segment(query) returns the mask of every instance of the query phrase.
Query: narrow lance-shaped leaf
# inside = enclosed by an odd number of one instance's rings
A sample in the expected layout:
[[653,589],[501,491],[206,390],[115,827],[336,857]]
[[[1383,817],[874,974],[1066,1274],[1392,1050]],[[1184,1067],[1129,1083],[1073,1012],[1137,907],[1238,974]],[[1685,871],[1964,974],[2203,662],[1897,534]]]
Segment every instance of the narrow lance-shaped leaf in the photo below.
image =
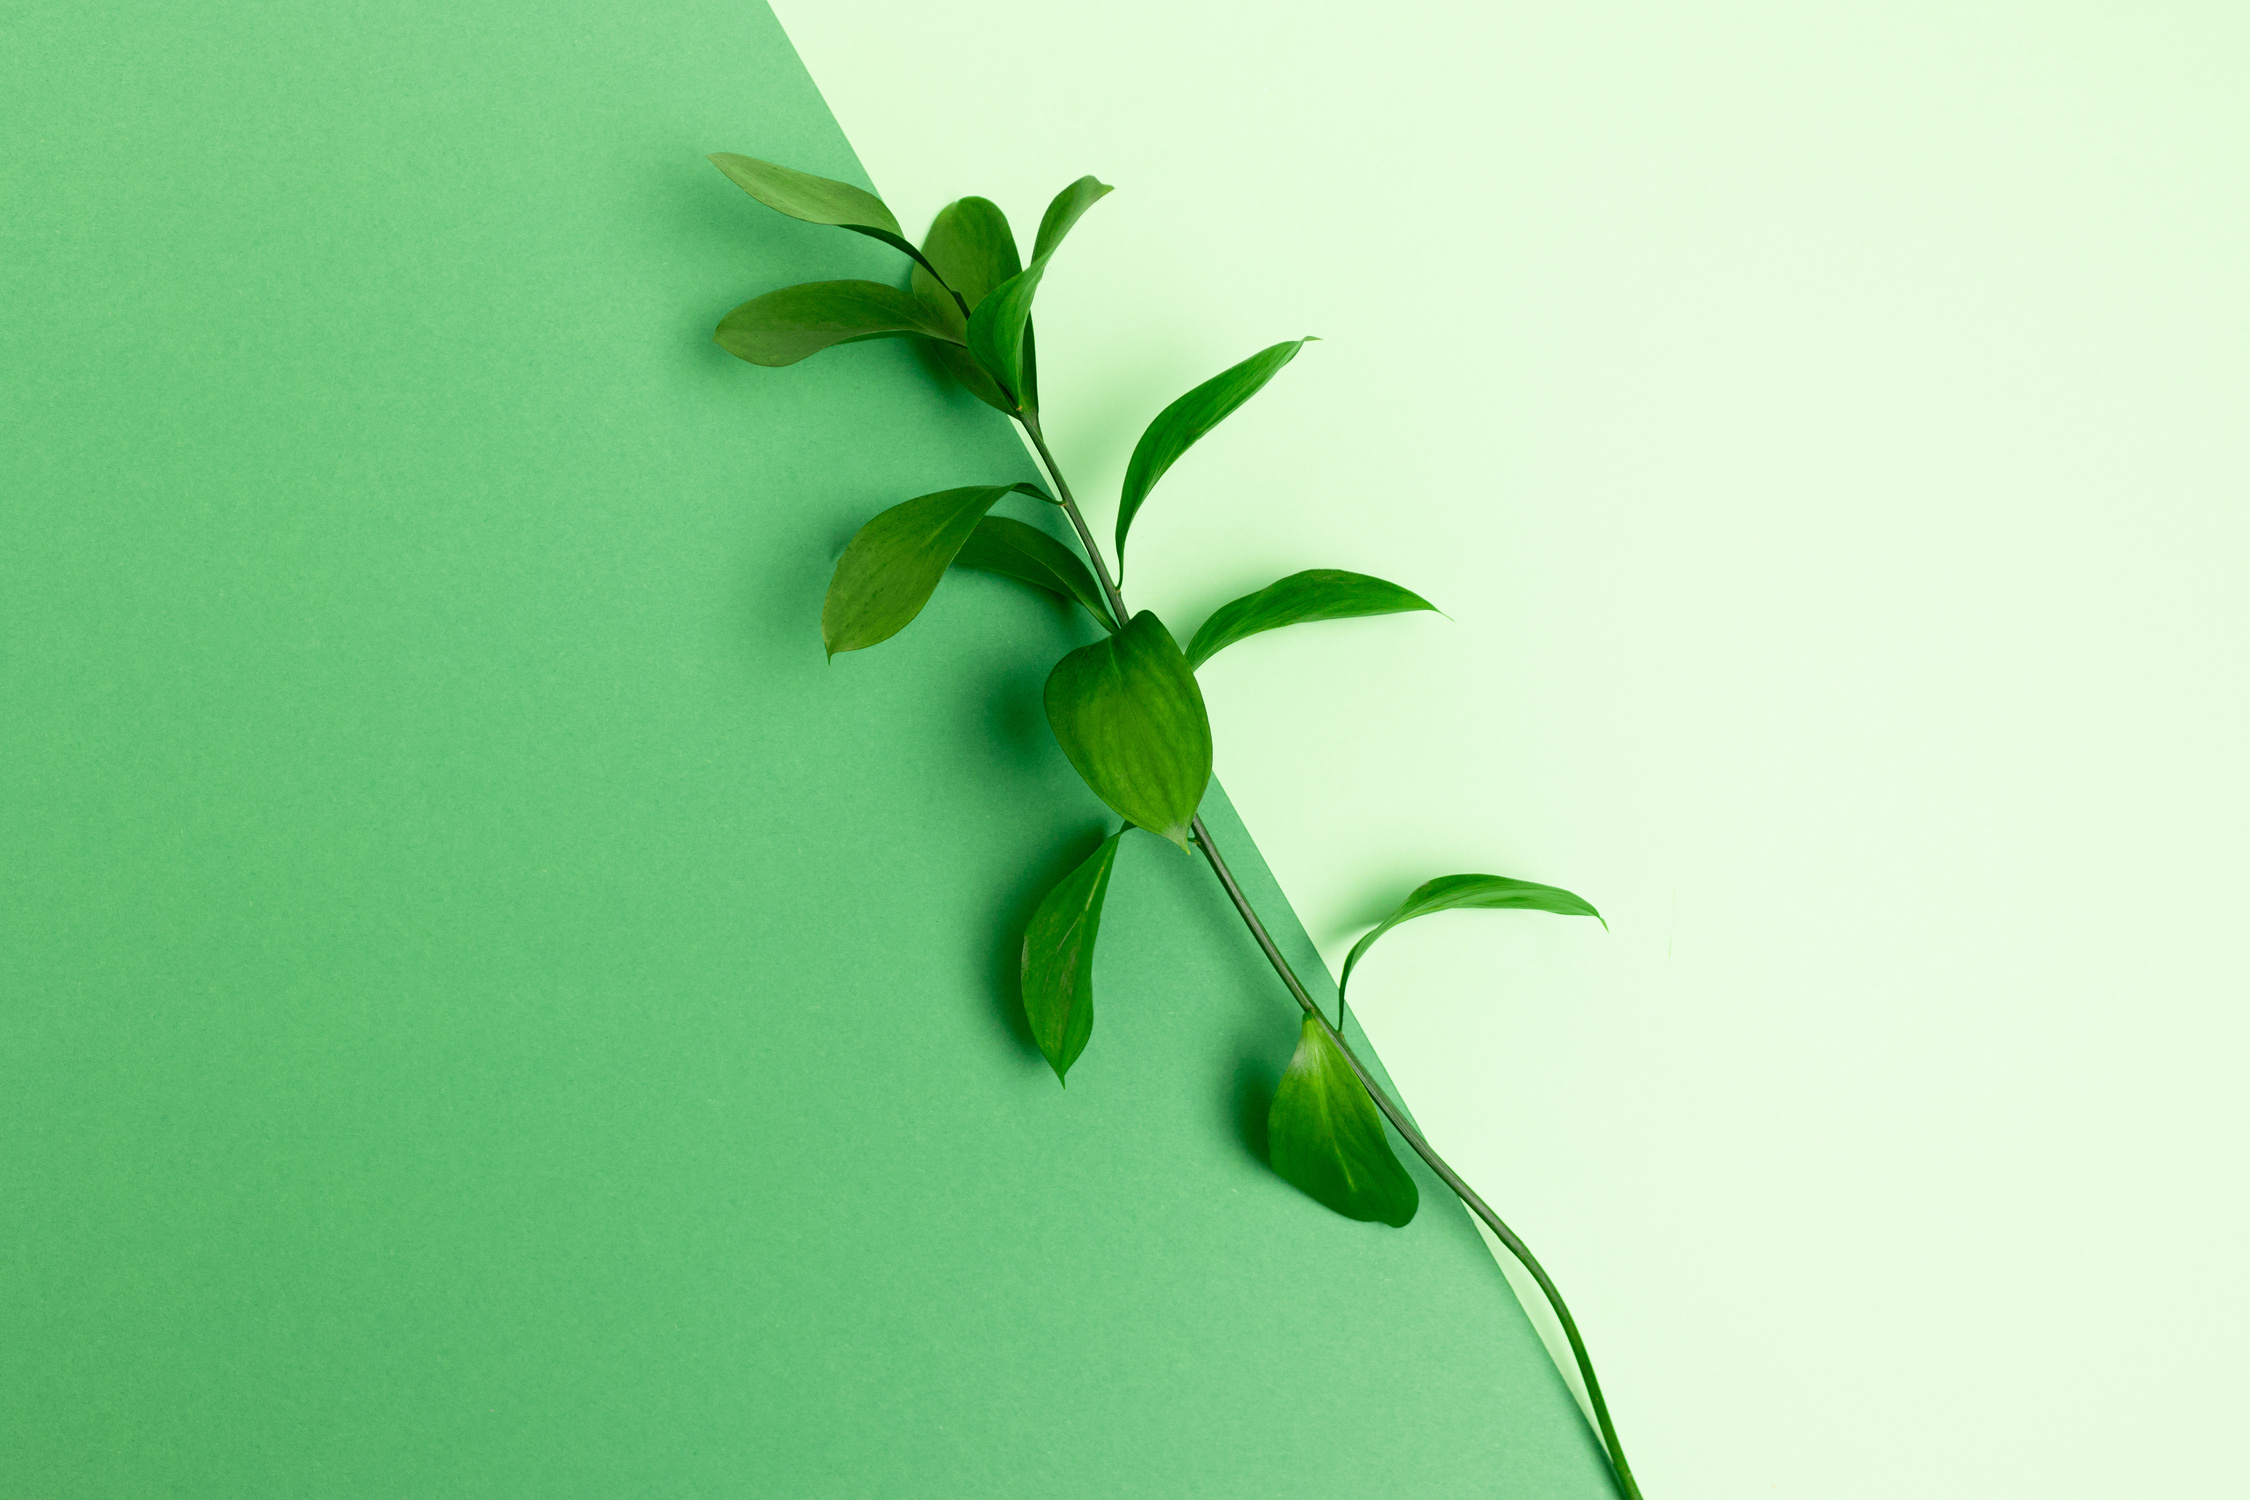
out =
[[1309,1014],[1303,1020],[1298,1047],[1280,1083],[1269,1112],[1268,1131],[1270,1163],[1281,1176],[1332,1210],[1351,1218],[1403,1227],[1415,1216],[1419,1200],[1418,1187],[1392,1151],[1374,1102],[1320,1022]]
[[828,654],[864,648],[894,636],[920,612],[981,518],[999,499],[1019,486],[1003,485],[958,488],[918,497],[879,513],[857,532],[838,562],[822,607],[822,634]]
[[1311,338],[1275,344],[1192,389],[1162,410],[1145,431],[1131,457],[1123,487],[1115,534],[1118,562],[1122,569],[1124,547],[1131,522],[1153,486],[1187,449],[1261,389]]
[[1197,667],[1224,648],[1257,633],[1299,623],[1415,611],[1435,611],[1435,607],[1411,591],[1381,579],[1342,570],[1318,569],[1296,573],[1219,608],[1199,628],[1186,652],[1190,664]]
[[1050,724],[1067,757],[1089,787],[1122,817],[1187,849],[1187,836],[1212,771],[1212,742],[1204,703],[1192,670],[1170,634],[1154,614],[1143,610],[1116,634],[1064,656],[1046,683],[1045,704]]
[[1031,264],[998,286],[975,306],[967,325],[967,347],[978,362],[1013,399],[1019,409],[1032,409],[1037,401],[1026,347],[1032,304],[1044,270],[1070,228],[1090,205],[1112,189],[1089,176],[1078,180],[1060,193],[1044,215]]
[[1339,983],[1340,990],[1348,984],[1353,968],[1377,939],[1404,922],[1446,910],[1461,909],[1537,910],[1556,914],[1593,916],[1607,926],[1596,909],[1581,897],[1560,888],[1486,874],[1459,874],[1436,878],[1417,888],[1384,920],[1355,944],[1346,957]]
[[1053,199],[1044,214],[1035,240],[1034,259],[1042,261],[1052,256],[1076,222],[1093,204],[1113,190],[1111,186],[1100,182],[1093,176],[1087,175],[1070,184]]
[[1080,604],[1107,629],[1116,628],[1095,581],[1079,558],[1063,543],[1035,527],[1010,518],[989,515],[981,520],[955,558],[953,566],[987,571],[1012,578]]
[[787,366],[836,344],[874,338],[915,335],[956,342],[958,336],[919,299],[899,289],[872,282],[851,280],[803,284],[770,292],[734,308],[720,321],[713,339],[734,356],[762,366]]
[[1124,830],[1111,836],[1043,898],[1025,933],[1022,961],[1022,999],[1034,1039],[1060,1081],[1082,1052],[1090,1036],[1093,1016],[1093,964],[1104,901]]
[[930,262],[903,234],[895,217],[879,197],[856,186],[734,153],[712,153],[707,158],[738,186],[769,208],[806,222],[842,228],[874,238],[897,249],[927,268]]

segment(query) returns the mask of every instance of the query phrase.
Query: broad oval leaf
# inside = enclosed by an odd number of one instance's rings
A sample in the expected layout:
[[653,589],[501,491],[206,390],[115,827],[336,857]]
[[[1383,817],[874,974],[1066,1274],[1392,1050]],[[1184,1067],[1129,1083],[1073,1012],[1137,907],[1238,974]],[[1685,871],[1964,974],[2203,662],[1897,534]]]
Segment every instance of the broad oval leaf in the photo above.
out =
[[1332,1210],[1351,1218],[1403,1227],[1417,1213],[1419,1196],[1415,1182],[1393,1153],[1373,1099],[1319,1021],[1309,1014],[1303,1020],[1298,1047],[1278,1087],[1269,1112],[1268,1129],[1270,1162],[1278,1174]]
[[1123,487],[1115,534],[1118,561],[1121,570],[1126,538],[1132,520],[1154,485],[1188,448],[1259,391],[1312,337],[1273,345],[1192,389],[1162,410],[1145,431],[1131,457]]
[[1416,611],[1436,611],[1433,605],[1405,588],[1370,576],[1341,570],[1319,569],[1296,573],[1225,605],[1211,615],[1195,635],[1186,652],[1190,665],[1198,667],[1223,648],[1258,633],[1298,623]]
[[891,637],[918,615],[983,515],[1015,485],[962,487],[918,497],[879,513],[856,533],[839,560],[824,601],[821,624],[827,655],[871,646]]
[[734,153],[712,153],[707,158],[738,186],[765,205],[802,221],[846,229],[880,240],[927,267],[929,262],[903,235],[895,217],[878,196],[852,185]]
[[1406,921],[1451,909],[1537,910],[1556,914],[1592,916],[1606,928],[1606,921],[1591,904],[1571,892],[1555,887],[1486,874],[1457,874],[1434,879],[1417,888],[1392,913],[1354,945],[1345,961],[1339,983],[1340,990],[1347,985],[1354,966],[1379,937]]
[[1042,899],[1025,933],[1022,961],[1022,999],[1034,1039],[1061,1081],[1087,1045],[1092,1025],[1093,963],[1104,902],[1124,829],[1111,836]]
[[1080,559],[1062,542],[1035,527],[1009,517],[984,516],[954,559],[953,566],[975,569],[1010,577],[1080,604],[1108,630],[1116,628],[1096,582]]
[[1115,635],[1067,654],[1052,671],[1045,688],[1045,705],[1052,730],[1075,769],[1101,799],[1128,821],[1187,848],[1187,836],[1212,771],[1210,726],[1195,675],[1168,631],[1152,612],[1142,611]]
[[1034,259],[1042,261],[1052,256],[1066,235],[1088,208],[1114,189],[1088,174],[1069,185],[1053,199],[1044,214],[1035,240]]
[[952,203],[938,213],[924,242],[924,256],[945,281],[918,264],[912,272],[912,288],[951,329],[951,342],[928,345],[938,367],[977,398],[1004,413],[1014,413],[1016,404],[966,350],[968,310],[978,305],[992,289],[1022,269],[1013,235],[1004,214],[988,200],[971,196]]
[[773,291],[736,307],[721,320],[714,334],[715,341],[737,357],[762,366],[786,366],[836,344],[874,338],[911,335],[958,342],[959,336],[920,299],[900,289],[866,281],[849,280],[802,284]]
[[947,289],[973,310],[990,291],[1023,269],[1016,243],[1004,213],[991,200],[971,196],[952,202],[937,214],[924,241],[923,254],[937,275],[918,265],[912,273],[916,292],[959,311]]

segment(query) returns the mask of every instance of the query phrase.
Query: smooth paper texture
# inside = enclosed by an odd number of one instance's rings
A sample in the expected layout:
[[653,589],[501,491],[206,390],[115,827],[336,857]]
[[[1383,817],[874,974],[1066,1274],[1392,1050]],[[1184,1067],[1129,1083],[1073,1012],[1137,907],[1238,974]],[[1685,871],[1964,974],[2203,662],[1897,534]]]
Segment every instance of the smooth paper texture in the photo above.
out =
[[[212,6],[18,10],[6,98],[0,583],[0,1476],[23,1496],[1602,1496],[1599,1450],[1470,1225],[1424,1176],[1425,1212],[1404,1232],[1341,1221],[1272,1177],[1258,1135],[1297,1017],[1196,861],[1150,838],[1127,841],[1102,926],[1102,1025],[1064,1093],[1028,1041],[1011,992],[1023,921],[1105,817],[1048,737],[1039,684],[1097,626],[1011,581],[957,570],[898,639],[827,664],[817,630],[822,589],[841,545],[876,510],[939,488],[1033,477],[1003,421],[888,341],[755,370],[708,342],[726,308],[793,280],[903,277],[893,250],[761,209],[702,160],[729,149],[864,183],[811,83],[763,6],[576,4],[287,11],[223,0]],[[1204,814],[1298,960],[1318,963],[1216,788]]]

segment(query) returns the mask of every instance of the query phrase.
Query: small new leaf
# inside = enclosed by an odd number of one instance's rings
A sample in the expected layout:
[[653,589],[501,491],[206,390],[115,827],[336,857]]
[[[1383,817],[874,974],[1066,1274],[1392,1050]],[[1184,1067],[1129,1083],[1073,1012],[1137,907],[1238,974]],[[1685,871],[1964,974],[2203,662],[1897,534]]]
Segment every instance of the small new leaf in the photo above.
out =
[[1197,667],[1222,649],[1254,634],[1298,623],[1416,611],[1435,611],[1435,606],[1407,589],[1374,577],[1341,570],[1317,569],[1292,574],[1254,593],[1232,601],[1213,613],[1196,633],[1185,653],[1191,665]]
[[967,323],[966,344],[978,364],[988,372],[1014,403],[1012,410],[1030,410],[1036,407],[1036,381],[1029,326],[1034,297],[1046,266],[1070,228],[1090,205],[1112,189],[1089,176],[1079,179],[1055,198],[1042,221],[1031,264],[995,287],[981,302],[976,303]]
[[1320,1022],[1309,1014],[1303,1020],[1298,1047],[1280,1083],[1269,1112],[1268,1130],[1270,1162],[1278,1174],[1335,1212],[1351,1218],[1404,1227],[1418,1210],[1418,1188],[1392,1151],[1373,1100]]
[[1090,572],[1066,545],[1037,528],[1010,518],[988,515],[979,522],[952,565],[1004,575],[1080,604],[1106,629],[1117,629]]
[[1016,486],[1003,485],[957,488],[915,498],[880,513],[858,531],[839,560],[824,602],[821,623],[824,643],[829,656],[878,644],[904,628],[923,609],[945,572],[991,506]]
[[1276,344],[1199,385],[1166,407],[1148,426],[1131,457],[1123,487],[1115,535],[1120,569],[1129,525],[1153,486],[1187,449],[1261,389],[1311,338]]
[[1022,999],[1034,1039],[1061,1082],[1086,1046],[1093,1020],[1093,963],[1104,901],[1124,830],[1110,837],[1042,899],[1025,933],[1022,961]]
[[958,343],[960,337],[920,299],[904,291],[874,282],[850,280],[802,284],[773,291],[736,307],[720,321],[713,339],[734,356],[762,366],[786,366],[839,343],[884,337],[919,336]]
[[1014,400],[1016,408],[1028,408],[1031,404],[1026,378],[1025,342],[1030,310],[1047,262],[1036,259],[1030,267],[1001,284],[978,305],[967,322],[966,345],[977,362]]
[[1173,638],[1154,614],[1143,610],[1116,634],[1064,656],[1045,684],[1045,707],[1056,739],[1087,785],[1124,819],[1187,848],[1189,829],[1211,775],[1212,746],[1208,717],[1194,674]]
[[1346,958],[1339,983],[1340,990],[1347,986],[1352,970],[1377,939],[1404,922],[1446,910],[1459,909],[1537,910],[1556,914],[1592,916],[1606,928],[1606,921],[1589,902],[1564,889],[1489,874],[1459,874],[1436,878],[1415,889],[1385,920],[1356,943]]
[[712,153],[707,158],[733,182],[766,206],[806,222],[843,228],[887,243],[926,267],[930,264],[904,236],[894,215],[878,197],[859,187],[733,153]]

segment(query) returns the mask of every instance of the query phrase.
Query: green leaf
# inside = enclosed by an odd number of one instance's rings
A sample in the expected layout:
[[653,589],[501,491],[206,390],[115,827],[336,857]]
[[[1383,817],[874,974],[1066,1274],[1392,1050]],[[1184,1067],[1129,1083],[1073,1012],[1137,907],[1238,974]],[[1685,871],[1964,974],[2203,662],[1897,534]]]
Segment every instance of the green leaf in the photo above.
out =
[[927,268],[930,263],[904,236],[894,215],[877,196],[855,186],[734,153],[712,153],[707,158],[733,182],[766,206],[802,221],[847,229],[887,243]]
[[1031,264],[993,289],[982,301],[976,303],[968,320],[966,345],[976,360],[1012,399],[1017,411],[1036,407],[1036,386],[1029,325],[1033,301],[1047,263],[1084,210],[1112,189],[1089,176],[1079,179],[1056,197],[1043,218]]
[[1137,511],[1160,478],[1187,449],[1261,389],[1311,338],[1275,344],[1192,389],[1160,412],[1141,437],[1130,460],[1122,492],[1115,537],[1120,569],[1128,530]]
[[1025,933],[1022,962],[1022,999],[1035,1040],[1060,1081],[1085,1048],[1092,1027],[1093,963],[1103,905],[1124,830],[1111,836],[1042,899]]
[[1035,241],[1034,260],[1045,261],[1058,249],[1063,239],[1087,209],[1114,189],[1088,174],[1072,183],[1054,198],[1043,216]]
[[821,625],[828,656],[877,644],[902,630],[925,606],[945,572],[991,506],[1016,487],[1003,485],[958,488],[918,497],[883,511],[858,530],[839,560],[824,602]]
[[1213,613],[1196,633],[1186,652],[1190,665],[1198,667],[1223,648],[1258,633],[1298,623],[1422,610],[1435,612],[1435,607],[1411,591],[1374,577],[1341,570],[1317,569],[1292,574],[1254,593],[1232,601]]
[[1451,909],[1489,909],[1534,910],[1557,914],[1593,916],[1606,927],[1606,921],[1591,904],[1571,892],[1554,887],[1486,874],[1455,874],[1432,880],[1414,890],[1398,908],[1355,944],[1347,956],[1339,984],[1340,991],[1347,985],[1354,966],[1378,938],[1406,921]]
[[1143,610],[1119,633],[1066,655],[1053,670],[1045,687],[1045,705],[1052,730],[1073,766],[1097,795],[1128,821],[1186,847],[1189,829],[1211,775],[1212,743],[1204,703],[1192,670],[1170,634],[1154,614]]
[[958,342],[958,336],[919,299],[905,291],[873,282],[849,280],[805,284],[779,289],[737,306],[720,321],[713,339],[736,357],[764,366],[787,366],[836,344],[874,338],[912,335]]
[[1116,627],[1093,576],[1068,546],[1037,528],[1007,517],[987,516],[979,522],[952,565],[1004,575],[1079,603],[1106,628],[1114,631]]
[[1014,413],[1016,404],[966,350],[967,316],[962,307],[975,308],[993,288],[1022,269],[1013,235],[1003,213],[987,199],[971,197],[955,201],[939,212],[924,243],[924,256],[945,280],[918,264],[912,272],[912,289],[949,328],[951,342],[937,342],[928,346],[936,363],[948,375],[982,401],[1005,413]]
[[1047,262],[1036,258],[1031,266],[994,289],[976,307],[966,323],[966,346],[973,357],[1015,401],[1012,409],[1028,409],[1034,402],[1026,377],[1025,347],[1032,303]]
[[1299,1045],[1280,1083],[1270,1109],[1268,1126],[1270,1163],[1281,1176],[1332,1210],[1351,1218],[1403,1227],[1416,1215],[1419,1195],[1416,1184],[1392,1151],[1374,1102],[1318,1019],[1308,1014],[1302,1022]]
[[917,265],[912,275],[916,291],[960,314],[947,287],[973,310],[993,288],[1019,273],[1022,267],[1014,237],[1004,213],[988,199],[966,196],[939,211],[923,244],[923,254],[937,274]]

